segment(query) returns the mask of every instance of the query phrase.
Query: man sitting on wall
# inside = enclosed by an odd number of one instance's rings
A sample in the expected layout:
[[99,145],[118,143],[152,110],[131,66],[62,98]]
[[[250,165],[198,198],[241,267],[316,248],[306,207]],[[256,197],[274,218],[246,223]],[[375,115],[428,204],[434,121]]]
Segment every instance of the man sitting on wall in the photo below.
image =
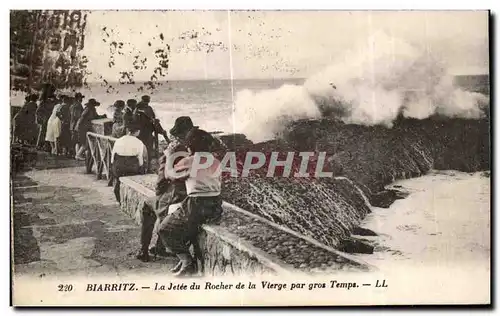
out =
[[[148,250],[153,234],[154,228],[168,215],[170,206],[183,201],[187,197],[185,183],[183,180],[171,180],[165,178],[165,171],[166,157],[172,155],[177,152],[186,152],[187,150],[184,144],[184,139],[191,129],[196,128],[193,124],[191,118],[187,116],[183,116],[176,119],[174,127],[169,131],[173,137],[167,148],[159,160],[160,166],[158,172],[158,176],[155,188],[157,199],[154,211],[149,208],[143,209],[143,218],[141,230],[141,248],[137,257],[140,260],[145,262],[149,261],[149,255]],[[162,243],[160,238],[158,238],[155,246],[150,249],[151,254],[166,256],[169,254]],[[183,157],[179,157],[179,160]]]

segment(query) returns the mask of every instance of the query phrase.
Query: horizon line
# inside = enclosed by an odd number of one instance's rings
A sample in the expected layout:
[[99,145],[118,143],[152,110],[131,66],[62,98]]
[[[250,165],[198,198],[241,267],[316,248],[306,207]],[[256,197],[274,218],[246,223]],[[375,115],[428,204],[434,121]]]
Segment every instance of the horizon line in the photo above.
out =
[[[232,78],[234,79],[228,78],[179,78],[159,80],[155,82],[190,81],[229,81],[258,80],[306,80],[308,77],[279,77],[263,78],[257,77],[255,78]],[[470,74],[462,73],[455,74],[450,74],[455,77],[466,76],[489,76],[489,73],[468,73]],[[135,83],[143,83],[151,80],[136,80]],[[87,81],[87,83],[102,83],[103,81],[95,80],[97,81]],[[120,82],[117,80],[106,80],[107,82],[116,83]],[[122,83],[126,85],[130,83]]]

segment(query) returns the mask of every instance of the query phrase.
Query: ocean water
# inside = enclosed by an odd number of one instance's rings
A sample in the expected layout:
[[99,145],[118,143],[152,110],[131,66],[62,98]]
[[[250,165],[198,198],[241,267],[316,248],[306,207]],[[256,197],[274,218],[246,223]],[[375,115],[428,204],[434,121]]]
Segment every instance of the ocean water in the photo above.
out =
[[375,231],[380,236],[372,237],[360,237],[375,246],[374,254],[358,256],[381,270],[385,270],[400,266],[423,267],[467,267],[488,272],[491,252],[490,203],[490,178],[481,172],[473,173],[466,173],[455,171],[435,171],[421,177],[398,181],[388,186],[410,193],[405,199],[396,200],[388,209],[376,208],[364,220],[361,226]]
[[[191,116],[195,125],[208,131],[219,131],[230,133],[234,131],[232,118],[234,99],[239,92],[244,90],[257,91],[278,88],[284,84],[302,85],[305,79],[254,79],[250,80],[193,80],[164,82],[153,90],[147,89],[144,83],[127,84],[113,83],[91,83],[88,87],[66,92],[79,91],[85,95],[85,101],[93,97],[102,104],[98,109],[99,114],[108,113],[108,117],[112,117],[112,104],[117,100],[126,100],[132,98],[139,100],[142,95],[148,94],[151,98],[151,104],[163,127],[167,130],[172,126],[177,117],[186,115]],[[24,93],[11,92],[11,105],[23,105]]]
[[232,118],[234,99],[239,92],[245,90],[257,91],[277,88],[284,84],[303,84],[303,79],[284,79],[280,80],[227,80],[169,81],[153,90],[138,91],[144,84],[138,83],[133,85],[112,83],[111,88],[98,83],[89,85],[89,89],[80,90],[87,98],[94,97],[101,103],[99,113],[107,113],[110,118],[111,106],[116,100],[121,99],[125,101],[130,98],[140,99],[141,95],[148,94],[151,98],[151,105],[166,131],[172,126],[177,117],[186,115],[190,116],[195,124],[208,131],[220,131],[231,134],[234,130],[233,124],[237,124]]
[[[267,138],[276,129],[283,125],[279,120],[280,112],[292,118],[311,115],[311,110],[305,111],[304,107],[311,107],[311,105],[302,105],[300,89],[291,89],[295,85],[303,85],[306,79],[255,79],[253,80],[207,80],[173,81],[164,82],[153,90],[146,89],[143,83],[128,84],[95,82],[84,88],[78,90],[86,96],[86,100],[93,97],[102,103],[97,112],[101,114],[105,113],[112,118],[112,104],[117,100],[126,100],[130,98],[140,99],[142,95],[147,94],[151,95],[151,104],[166,131],[171,127],[178,116],[187,115],[191,116],[195,124],[208,131],[221,131],[226,133],[243,132],[251,139],[255,141],[266,140],[259,135],[264,133]],[[489,80],[487,76],[463,76],[455,78],[457,85],[466,90],[488,94]],[[11,105],[20,105],[24,103],[24,93],[11,92]],[[237,96],[246,89],[248,98],[237,103]],[[272,89],[276,89],[284,86],[287,89],[280,89],[280,93],[272,93]],[[246,109],[238,109],[240,113],[235,112],[238,106]],[[257,94],[265,90],[269,91],[264,94]],[[248,93],[250,91],[258,95]]]

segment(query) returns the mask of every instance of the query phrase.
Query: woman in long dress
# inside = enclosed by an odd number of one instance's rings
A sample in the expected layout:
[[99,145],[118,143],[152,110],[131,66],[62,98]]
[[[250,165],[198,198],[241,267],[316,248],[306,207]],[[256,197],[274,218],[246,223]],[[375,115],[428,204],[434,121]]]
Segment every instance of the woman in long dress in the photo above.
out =
[[52,113],[47,123],[47,128],[45,140],[49,142],[51,147],[51,153],[55,155],[59,154],[58,141],[59,136],[60,138],[61,132],[62,122],[58,116],[59,110],[63,107],[63,103],[61,102],[54,106]]

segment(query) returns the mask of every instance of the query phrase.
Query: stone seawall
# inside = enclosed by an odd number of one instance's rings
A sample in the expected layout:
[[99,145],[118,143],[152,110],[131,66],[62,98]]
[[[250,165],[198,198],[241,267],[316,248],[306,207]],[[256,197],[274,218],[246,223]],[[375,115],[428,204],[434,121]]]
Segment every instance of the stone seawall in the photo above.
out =
[[[227,274],[259,274],[264,272],[281,274],[292,273],[322,273],[341,270],[364,271],[373,268],[352,256],[346,254],[320,243],[315,240],[246,211],[232,204],[224,203],[224,212],[219,225],[203,225],[203,232],[200,237],[200,244],[205,255],[205,273],[214,275]],[[121,178],[121,210],[136,220],[139,225],[142,220],[142,212],[151,211],[154,206],[155,198],[153,188],[155,178],[153,174]]]

